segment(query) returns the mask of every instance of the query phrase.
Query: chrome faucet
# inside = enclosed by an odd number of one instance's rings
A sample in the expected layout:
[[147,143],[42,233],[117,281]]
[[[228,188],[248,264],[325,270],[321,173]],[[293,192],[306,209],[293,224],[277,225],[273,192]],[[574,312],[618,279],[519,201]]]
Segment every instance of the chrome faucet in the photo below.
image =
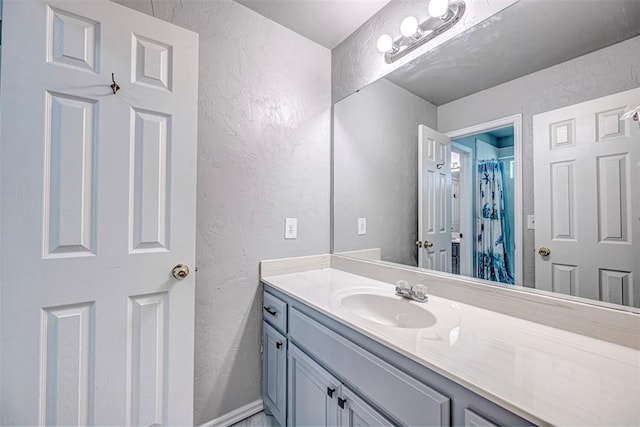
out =
[[427,287],[422,284],[418,284],[411,286],[405,280],[401,280],[396,283],[396,295],[419,302],[424,302],[428,301],[427,291]]

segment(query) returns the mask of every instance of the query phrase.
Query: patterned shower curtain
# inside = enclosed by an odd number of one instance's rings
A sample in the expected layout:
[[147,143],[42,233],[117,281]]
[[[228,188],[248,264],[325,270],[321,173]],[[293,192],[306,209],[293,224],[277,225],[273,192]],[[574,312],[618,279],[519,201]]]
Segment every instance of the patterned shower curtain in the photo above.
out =
[[511,238],[509,221],[507,213],[507,203],[505,199],[504,182],[504,168],[503,163],[493,160],[478,163],[478,188],[476,214],[476,231],[477,235],[476,252],[476,260],[477,278],[509,284],[514,284],[514,278],[510,261],[511,254],[509,252]]

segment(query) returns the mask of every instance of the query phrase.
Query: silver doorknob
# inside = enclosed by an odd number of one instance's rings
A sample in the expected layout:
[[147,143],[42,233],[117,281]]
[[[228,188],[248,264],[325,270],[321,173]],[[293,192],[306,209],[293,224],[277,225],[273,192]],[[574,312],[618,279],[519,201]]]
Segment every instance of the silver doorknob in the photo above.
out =
[[172,276],[177,279],[181,280],[187,277],[190,271],[188,266],[184,264],[177,264],[172,270]]
[[544,257],[549,256],[551,252],[549,248],[545,247],[540,247],[538,251],[539,255],[543,256]]
[[426,248],[433,247],[433,243],[428,241],[425,241],[424,243],[424,247]]
[[420,241],[416,241],[416,245],[420,248],[422,248],[423,243]]

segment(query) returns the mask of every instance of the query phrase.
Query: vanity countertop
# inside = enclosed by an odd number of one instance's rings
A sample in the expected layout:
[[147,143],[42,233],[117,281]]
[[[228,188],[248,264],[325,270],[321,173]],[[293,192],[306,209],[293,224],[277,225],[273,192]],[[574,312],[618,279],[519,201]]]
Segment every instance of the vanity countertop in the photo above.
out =
[[314,308],[320,312],[346,325],[532,422],[541,425],[640,425],[640,351],[630,348],[431,295],[424,307],[434,312],[439,319],[437,325],[424,329],[404,329],[375,323],[352,314],[339,302],[342,296],[355,292],[394,296],[394,287],[390,284],[331,268],[264,277],[261,280],[278,290]]

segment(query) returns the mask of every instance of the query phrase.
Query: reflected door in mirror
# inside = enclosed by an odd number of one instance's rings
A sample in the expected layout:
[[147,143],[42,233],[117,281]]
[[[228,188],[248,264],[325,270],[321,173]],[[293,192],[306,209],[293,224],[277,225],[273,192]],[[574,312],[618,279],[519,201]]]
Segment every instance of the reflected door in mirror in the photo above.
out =
[[640,98],[639,88],[534,116],[535,203],[536,209],[536,288],[630,306],[640,307],[640,291],[634,288],[634,280],[640,273],[640,228],[638,223],[640,215],[640,200],[638,196],[640,177],[640,131],[635,122],[620,119],[629,106],[636,106]]
[[419,267],[448,272],[451,272],[451,190],[450,139],[446,136],[435,131],[423,125],[419,125],[419,187],[418,240],[423,242],[422,248],[418,247]]

